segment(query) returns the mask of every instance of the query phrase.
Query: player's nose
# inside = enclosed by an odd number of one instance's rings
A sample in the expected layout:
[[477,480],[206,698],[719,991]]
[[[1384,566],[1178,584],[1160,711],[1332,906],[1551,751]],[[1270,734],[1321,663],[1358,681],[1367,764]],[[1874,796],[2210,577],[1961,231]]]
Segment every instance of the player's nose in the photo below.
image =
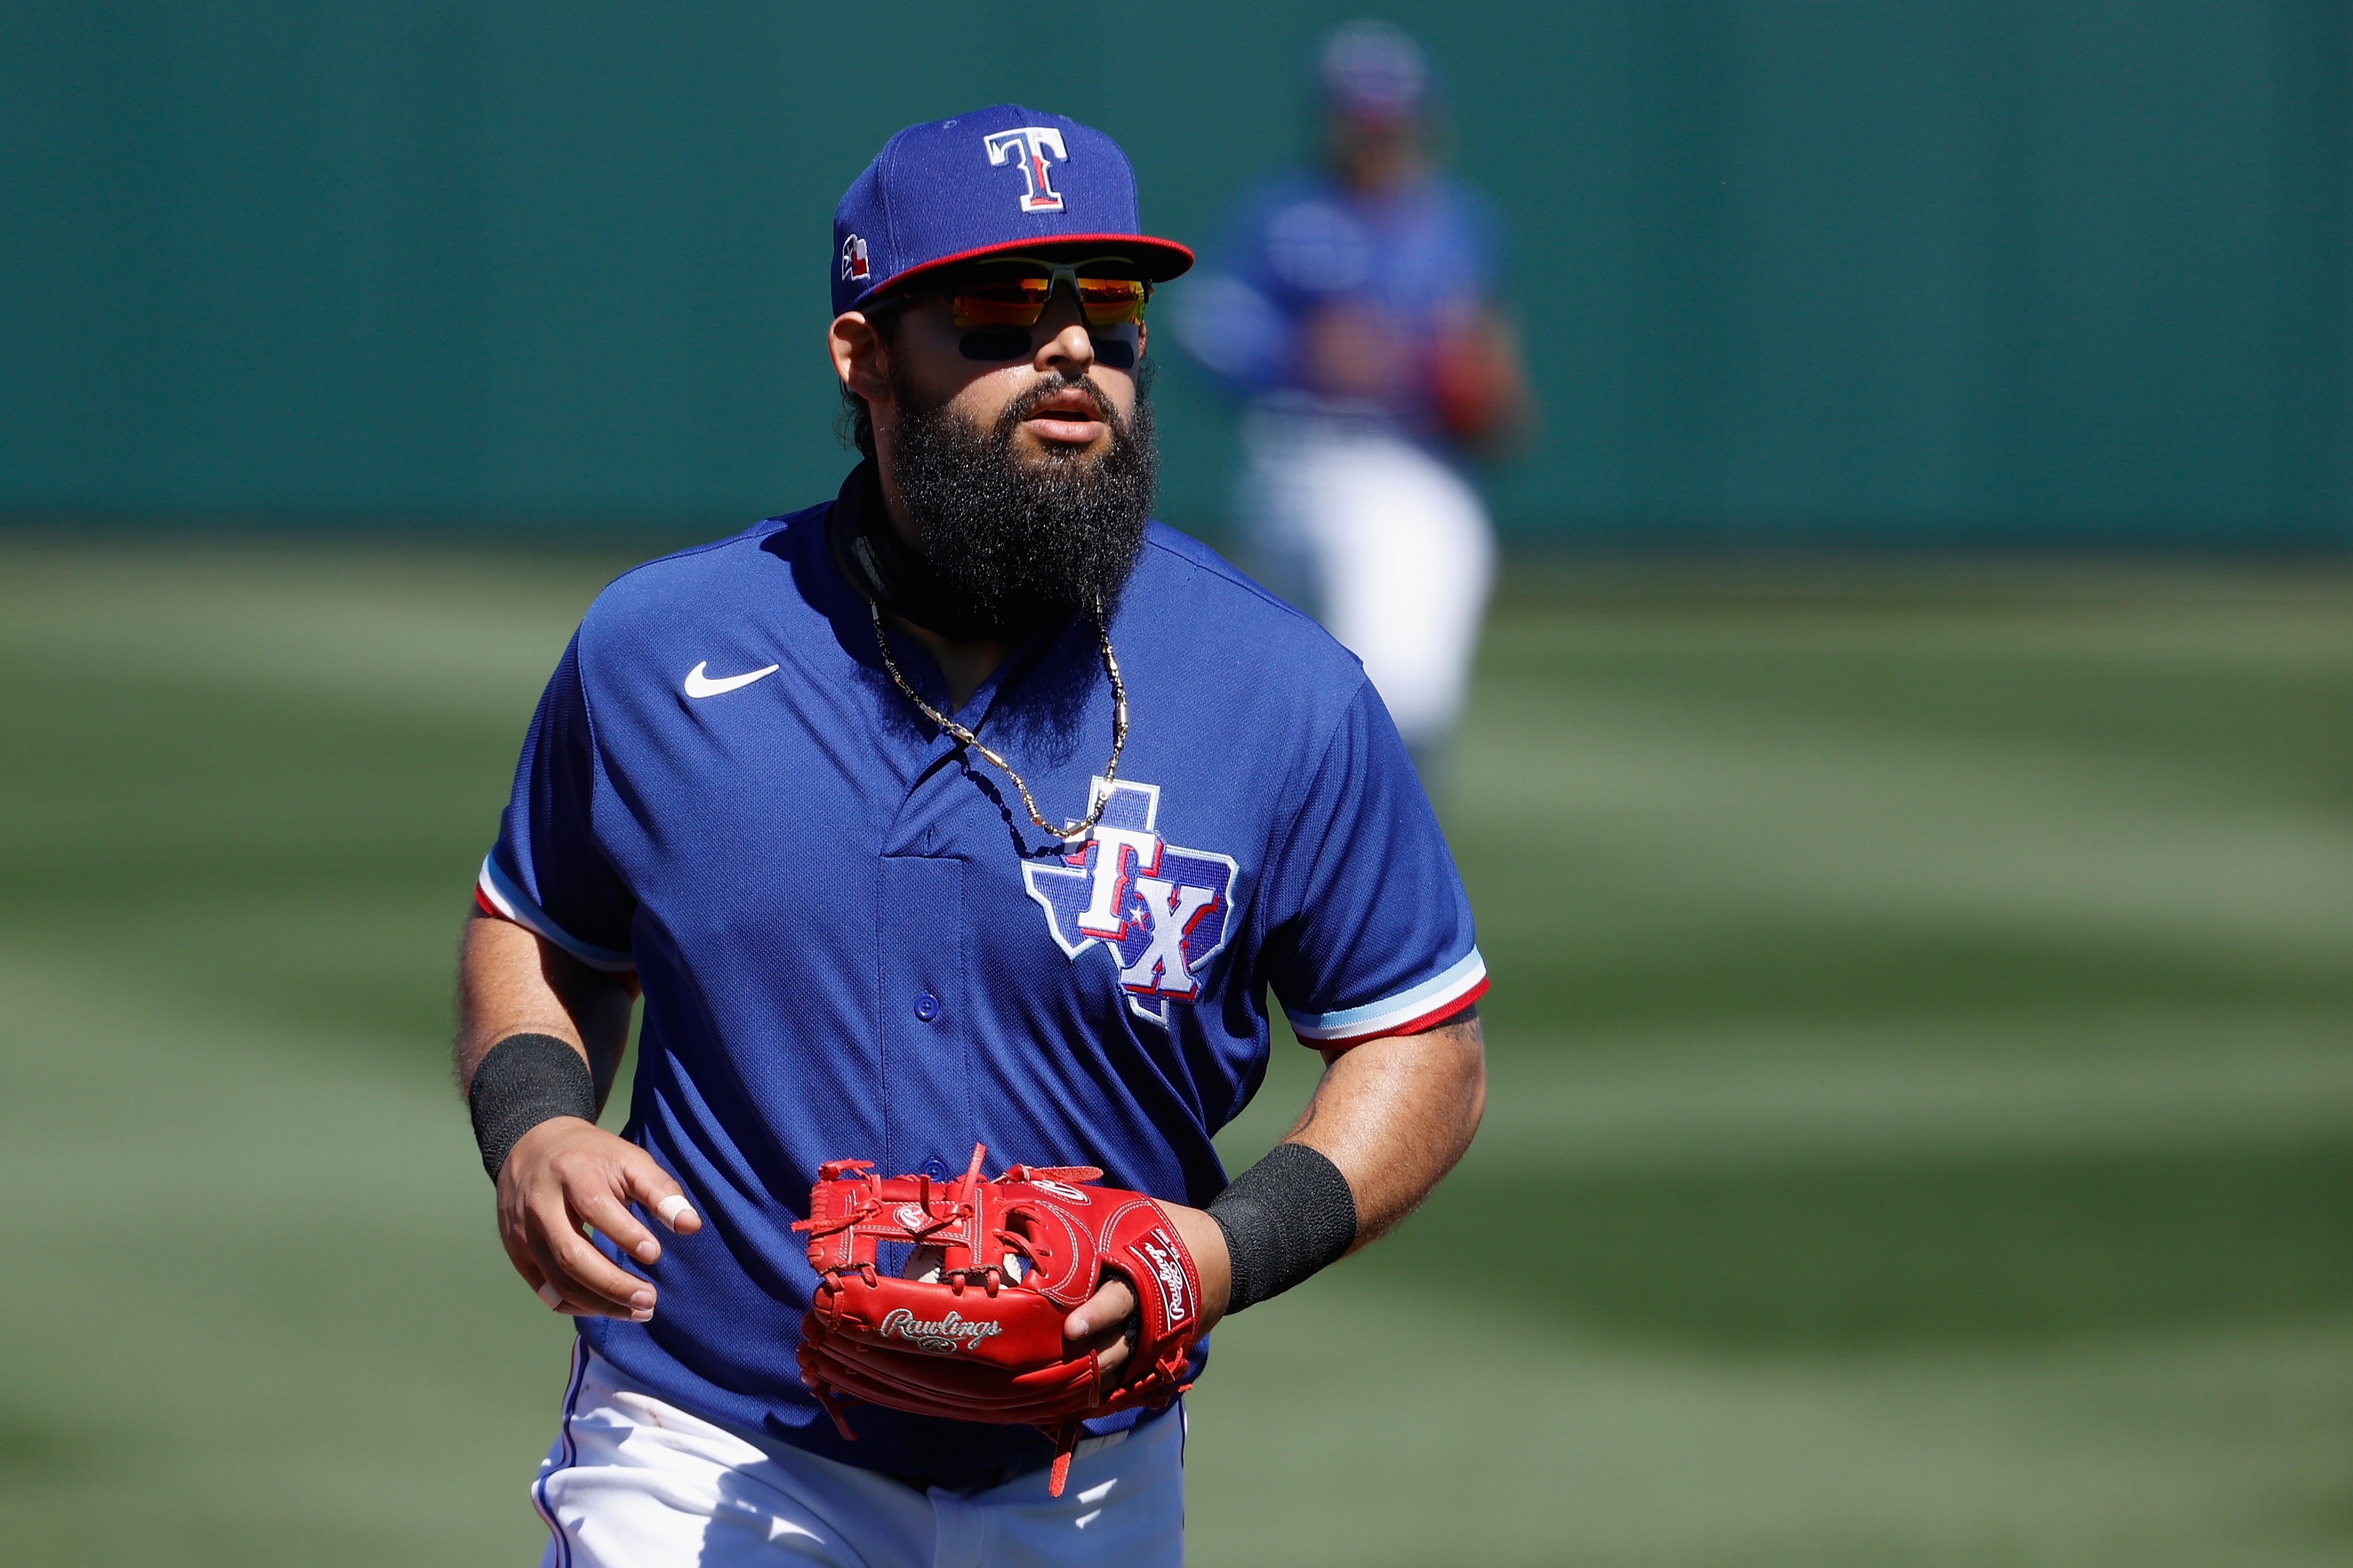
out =
[[1065,288],[1058,290],[1041,322],[1047,332],[1035,355],[1034,366],[1039,373],[1055,372],[1071,380],[1085,374],[1096,359],[1094,345],[1081,315],[1074,291]]

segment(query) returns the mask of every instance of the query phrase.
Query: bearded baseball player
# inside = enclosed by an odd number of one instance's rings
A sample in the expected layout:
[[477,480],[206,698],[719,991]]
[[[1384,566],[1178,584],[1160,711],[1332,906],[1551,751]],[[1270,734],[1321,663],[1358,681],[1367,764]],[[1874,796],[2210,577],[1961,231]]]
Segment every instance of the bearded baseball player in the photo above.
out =
[[[1130,164],[1105,134],[1055,115],[1004,105],[901,132],[850,186],[835,215],[828,347],[861,458],[831,500],[624,574],[590,608],[535,712],[461,953],[459,1063],[512,1264],[547,1305],[580,1325],[558,1433],[533,1489],[556,1564],[1180,1563],[1185,1390],[1205,1373],[1209,1329],[1369,1242],[1417,1205],[1468,1146],[1485,1084],[1475,1001],[1487,984],[1463,889],[1388,715],[1353,657],[1200,545],[1148,520],[1155,462],[1145,384],[1148,300],[1192,255],[1141,230]],[[1260,1087],[1270,1051],[1270,994],[1327,1067],[1287,1141],[1229,1182],[1211,1142]],[[625,1133],[596,1126],[640,997],[645,1014]]]

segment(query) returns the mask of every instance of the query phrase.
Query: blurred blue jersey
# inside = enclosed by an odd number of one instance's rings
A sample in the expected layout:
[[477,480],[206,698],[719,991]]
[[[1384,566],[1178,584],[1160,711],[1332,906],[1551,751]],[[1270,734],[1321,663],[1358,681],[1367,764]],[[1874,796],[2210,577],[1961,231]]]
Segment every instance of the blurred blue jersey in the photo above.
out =
[[1492,306],[1507,275],[1504,230],[1490,205],[1475,193],[1442,174],[1427,175],[1393,190],[1368,195],[1350,190],[1321,172],[1299,172],[1265,185],[1243,200],[1210,263],[1187,288],[1176,327],[1185,347],[1220,381],[1243,395],[1283,394],[1329,402],[1329,389],[1317,384],[1304,353],[1307,327],[1318,315],[1337,306],[1374,324],[1404,361],[1404,373],[1380,393],[1346,400],[1377,408],[1409,432],[1427,433],[1434,427],[1430,369],[1439,342],[1451,325]]

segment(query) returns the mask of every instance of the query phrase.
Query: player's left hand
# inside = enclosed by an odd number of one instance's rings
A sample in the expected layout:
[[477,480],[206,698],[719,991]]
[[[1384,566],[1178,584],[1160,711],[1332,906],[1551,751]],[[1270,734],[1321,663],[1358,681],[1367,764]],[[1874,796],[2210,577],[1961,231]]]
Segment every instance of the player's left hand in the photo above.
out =
[[[1092,1297],[1064,1320],[1066,1340],[1090,1342],[1096,1351],[1098,1376],[1105,1387],[1116,1387],[1127,1380],[1120,1374],[1128,1363],[1139,1305],[1130,1284],[1115,1275],[1108,1277]],[[1175,1226],[1198,1271],[1203,1300],[1199,1333],[1206,1334],[1224,1314],[1230,1293],[1230,1265],[1222,1228],[1206,1211],[1163,1201],[1160,1205]]]

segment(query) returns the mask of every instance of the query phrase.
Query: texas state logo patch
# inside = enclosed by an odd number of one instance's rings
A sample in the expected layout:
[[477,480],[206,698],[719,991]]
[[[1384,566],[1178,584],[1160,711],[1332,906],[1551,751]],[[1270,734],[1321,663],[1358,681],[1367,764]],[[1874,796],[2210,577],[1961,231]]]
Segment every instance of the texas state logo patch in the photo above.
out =
[[1108,794],[1101,818],[1087,842],[1060,863],[1024,865],[1028,894],[1043,908],[1053,939],[1072,960],[1100,942],[1117,965],[1119,984],[1135,1015],[1166,1027],[1170,1002],[1191,1003],[1200,994],[1200,972],[1228,941],[1237,862],[1225,855],[1168,844],[1155,832],[1160,786],[1123,781],[1109,785],[1100,777],[1092,780],[1090,806]]

